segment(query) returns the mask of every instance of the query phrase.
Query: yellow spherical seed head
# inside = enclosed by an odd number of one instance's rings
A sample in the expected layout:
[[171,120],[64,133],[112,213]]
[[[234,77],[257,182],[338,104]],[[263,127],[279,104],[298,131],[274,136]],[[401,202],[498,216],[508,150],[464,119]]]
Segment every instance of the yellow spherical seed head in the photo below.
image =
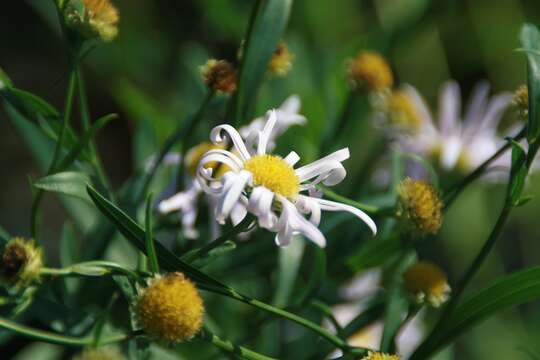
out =
[[293,168],[280,157],[273,155],[257,155],[248,160],[244,164],[244,168],[253,174],[253,181],[256,186],[264,186],[273,192],[289,198],[291,198],[298,194],[300,186],[300,181]]
[[409,95],[404,90],[395,90],[390,93],[387,100],[387,110],[391,125],[411,131],[417,130],[421,125],[421,120],[420,115]]
[[68,0],[64,7],[64,11],[67,25],[80,33],[87,38],[99,38],[104,41],[111,41],[117,36],[118,32],[119,13],[115,6],[108,0],[80,0]]
[[515,92],[513,98],[513,104],[516,109],[520,115],[522,119],[526,120],[528,116],[529,99],[528,96],[528,89],[527,85],[523,84],[524,85],[519,86]]
[[371,351],[367,353],[369,354],[365,356],[360,360],[398,360],[401,358],[397,355],[393,354],[387,354],[379,352],[371,352]]
[[86,349],[79,354],[73,357],[73,360],[123,360],[126,358],[116,350],[111,348],[105,348],[103,349]]
[[201,74],[206,85],[212,90],[230,94],[236,90],[237,82],[236,72],[232,64],[225,60],[209,59],[206,64],[200,67]]
[[18,288],[23,287],[34,281],[38,281],[41,268],[43,267],[43,254],[42,249],[36,246],[33,240],[16,237],[9,241],[4,248],[2,255],[2,261],[0,269],[2,278],[10,284]]
[[145,288],[139,296],[137,305],[138,319],[144,331],[151,336],[169,343],[177,343],[191,338],[199,331],[203,323],[204,307],[203,302],[195,285],[190,281],[181,273],[170,273],[160,277],[156,278],[152,280],[147,288]]
[[443,221],[442,212],[442,203],[433,187],[425,181],[406,178],[398,185],[399,204],[398,202],[398,215],[412,224],[416,231],[422,235],[437,233],[441,226]]
[[294,56],[290,52],[287,45],[284,41],[280,41],[278,45],[272,56],[268,66],[268,70],[273,74],[280,76],[285,76],[292,68],[292,63]]
[[[204,142],[195,146],[189,150],[186,154],[185,159],[185,163],[186,167],[192,176],[196,175],[199,162],[206,153],[211,150],[220,149],[224,149],[224,146],[220,145],[216,145],[209,142]],[[217,162],[211,162],[206,165],[206,168],[211,168],[215,170],[221,165]]]
[[404,274],[405,285],[408,291],[414,294],[419,302],[423,302],[426,301],[435,307],[439,306],[447,300],[449,295],[450,290],[445,273],[440,268],[434,264],[429,262],[422,261],[413,265],[406,270]]
[[357,56],[357,57],[349,61],[347,65],[347,74],[349,79],[354,86],[369,91],[379,91],[393,87],[393,75],[390,67],[386,60],[380,55],[378,53],[366,51],[362,51]]

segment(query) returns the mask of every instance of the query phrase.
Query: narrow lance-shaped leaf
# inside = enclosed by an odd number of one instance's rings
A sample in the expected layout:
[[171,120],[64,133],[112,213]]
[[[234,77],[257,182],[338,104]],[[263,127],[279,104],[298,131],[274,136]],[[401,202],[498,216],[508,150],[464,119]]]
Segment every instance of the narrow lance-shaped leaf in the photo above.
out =
[[531,24],[525,24],[521,31],[520,39],[523,49],[526,53],[527,58],[528,80],[529,112],[528,113],[529,117],[527,138],[529,143],[537,141],[540,135],[540,114],[538,111],[538,105],[540,102],[540,33],[537,27]]
[[73,196],[91,202],[86,191],[86,185],[90,180],[86,174],[79,172],[70,172],[63,172],[47,176],[37,180],[34,184],[35,187],[43,190],[60,193],[66,195]]

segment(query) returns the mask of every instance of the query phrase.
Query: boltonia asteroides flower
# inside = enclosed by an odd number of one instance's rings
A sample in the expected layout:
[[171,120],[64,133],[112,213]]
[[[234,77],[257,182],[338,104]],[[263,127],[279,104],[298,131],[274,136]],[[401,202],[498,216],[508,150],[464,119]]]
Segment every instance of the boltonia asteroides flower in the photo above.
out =
[[[187,239],[193,239],[198,237],[198,232],[195,227],[199,209],[199,201],[203,192],[198,182],[195,178],[198,163],[207,151],[218,149],[227,149],[224,144],[215,145],[209,142],[202,142],[187,151],[183,160],[187,173],[186,186],[185,190],[178,193],[159,202],[158,209],[160,213],[165,214],[175,211],[180,211],[183,233]],[[276,111],[278,119],[268,140],[267,151],[275,148],[275,139],[282,134],[290,127],[296,125],[302,125],[306,123],[306,118],[299,113],[301,106],[300,98],[296,95],[290,95]],[[265,117],[257,117],[239,131],[247,146],[253,148],[256,144],[258,135],[265,125]],[[231,211],[231,219],[234,225],[239,223],[245,215],[246,211],[240,204]],[[228,169],[216,162],[211,162],[205,165],[212,168],[216,177],[223,175]],[[164,163],[177,164],[182,160],[180,154],[170,154],[164,159]],[[215,197],[207,195],[206,199],[213,210],[216,204]],[[147,167],[154,166],[151,159]],[[213,224],[212,228],[216,230],[217,224]]]
[[[376,233],[376,225],[368,215],[354,207],[320,198],[316,185],[320,183],[328,186],[332,186],[342,181],[346,175],[346,171],[341,162],[349,158],[349,150],[344,148],[312,163],[295,169],[294,167],[301,158],[293,150],[284,158],[266,152],[277,121],[277,113],[273,110],[267,113],[267,120],[263,129],[258,133],[256,149],[247,147],[239,132],[229,124],[219,125],[212,130],[210,137],[212,142],[217,145],[231,141],[232,150],[210,150],[204,155],[199,164],[197,177],[203,190],[210,195],[217,197],[216,218],[222,224],[237,204],[241,204],[246,210],[257,217],[259,226],[277,233],[276,240],[277,245],[287,245],[294,234],[301,234],[322,247],[326,245],[326,239],[317,226],[320,222],[322,210],[333,211],[347,211],[355,215],[363,221]],[[217,161],[231,169],[220,177],[216,177],[212,168],[206,165]],[[304,217],[309,215],[309,220]]]

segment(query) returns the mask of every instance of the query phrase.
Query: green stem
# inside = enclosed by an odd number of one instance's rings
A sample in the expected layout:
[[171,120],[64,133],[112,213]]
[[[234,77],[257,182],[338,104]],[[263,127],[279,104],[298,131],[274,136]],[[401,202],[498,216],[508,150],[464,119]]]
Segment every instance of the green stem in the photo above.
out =
[[[40,275],[51,276],[85,276],[83,272],[84,268],[90,268],[92,267],[97,268],[101,268],[108,272],[105,274],[113,273],[127,276],[133,278],[139,278],[140,276],[133,271],[126,268],[119,264],[107,261],[88,261],[74,264],[64,268],[51,268],[45,267],[40,269]],[[85,275],[87,276],[97,276],[99,275]]]
[[[49,343],[51,343],[69,346],[89,346],[93,344],[93,337],[88,337],[82,338],[67,336],[22,325],[0,317],[0,327],[16,333],[19,335],[24,336]],[[101,340],[100,344],[104,345],[123,341],[139,335],[138,331],[130,334],[120,334],[112,335]]]
[[205,97],[198,110],[193,116],[188,117],[166,141],[158,155],[149,173],[147,174],[140,192],[138,198],[139,199],[145,195],[161,163],[165,157],[172,149],[176,143],[182,140],[186,136],[191,136],[200,122],[208,104],[209,104],[215,93],[214,91],[209,91]]
[[[90,152],[91,162],[101,186],[107,191],[107,195],[113,200],[113,192],[98,154],[96,144],[91,138],[88,143],[88,147]],[[85,133],[90,129],[90,116],[88,103],[84,80],[80,70],[77,66],[78,89],[80,113],[83,129]]]
[[[54,172],[58,162],[63,148],[65,135],[67,131],[72,110],[73,98],[77,81],[77,68],[75,64],[70,74],[63,118],[62,125],[60,129],[52,160],[48,169],[47,176]],[[38,217],[39,209],[43,196],[43,190],[38,189],[34,197],[31,209],[31,235],[37,242],[38,234]]]
[[[445,210],[449,207],[458,196],[469,185],[484,174],[488,167],[511,147],[511,142],[507,142],[504,146],[500,148],[497,152],[484,162],[468,175],[460,181],[445,192],[443,199]],[[514,141],[518,141],[523,138],[526,134],[526,128],[523,128],[513,139]]]
[[154,244],[152,222],[152,198],[153,198],[152,194],[149,194],[147,200],[146,210],[145,225],[146,229],[145,234],[146,250],[147,252],[151,270],[154,274],[159,273],[159,266],[158,262],[155,248]]
[[241,346],[236,345],[232,342],[221,339],[217,336],[205,330],[201,333],[199,337],[203,340],[210,342],[217,347],[225,351],[236,355],[244,359],[251,360],[277,360],[277,359],[266,356]]
[[208,285],[198,284],[200,289],[220,294],[255,307],[271,314],[276,315],[294,322],[318,334],[337,347],[344,349],[350,349],[350,346],[343,340],[322,327],[304,318],[284,310],[277,308],[255,299],[250,298],[231,289],[218,288]]

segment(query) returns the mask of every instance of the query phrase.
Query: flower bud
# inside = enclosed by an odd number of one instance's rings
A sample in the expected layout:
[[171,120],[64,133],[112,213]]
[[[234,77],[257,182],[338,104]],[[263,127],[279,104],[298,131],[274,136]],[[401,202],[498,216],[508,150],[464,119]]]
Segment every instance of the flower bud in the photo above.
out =
[[269,62],[268,69],[270,73],[281,77],[285,76],[292,68],[292,63],[294,56],[290,53],[287,45],[284,41],[280,41]]
[[142,290],[137,301],[137,311],[139,323],[147,334],[157,339],[170,343],[178,343],[191,338],[201,329],[203,323],[204,307],[203,302],[195,285],[181,273],[175,272],[153,278],[147,287]]
[[237,82],[237,78],[235,69],[228,61],[224,60],[209,59],[206,64],[200,67],[200,71],[204,82],[209,88],[215,91],[220,91],[224,93],[231,94],[236,90]]
[[527,120],[528,116],[529,101],[528,96],[528,89],[527,85],[523,84],[524,85],[519,86],[515,92],[513,98],[512,103],[514,107],[517,111],[521,119]]
[[33,240],[17,237],[11,239],[4,247],[2,254],[0,270],[1,276],[5,282],[17,288],[21,288],[39,280],[40,271],[43,266],[43,256],[42,249],[36,246]]
[[365,91],[374,92],[382,91],[386,89],[390,89],[393,85],[393,73],[387,61],[378,53],[367,51],[361,51],[354,59],[350,59],[346,64],[347,70],[347,75],[350,82],[354,88],[358,88]]
[[448,300],[451,289],[447,282],[447,278],[444,272],[439,267],[432,263],[423,261],[420,261],[407,269],[403,275],[407,290],[414,294],[418,303],[428,303],[434,307],[438,307]]
[[118,32],[119,13],[115,6],[108,0],[67,0],[64,6],[64,14],[66,25],[79,33],[86,39],[92,39],[97,38],[106,42],[111,41],[117,36]]
[[442,224],[443,219],[442,210],[442,203],[436,191],[431,185],[424,181],[420,180],[413,180],[410,178],[405,178],[398,186],[398,209],[397,214],[404,222],[408,226],[421,235],[436,234],[439,230]]

